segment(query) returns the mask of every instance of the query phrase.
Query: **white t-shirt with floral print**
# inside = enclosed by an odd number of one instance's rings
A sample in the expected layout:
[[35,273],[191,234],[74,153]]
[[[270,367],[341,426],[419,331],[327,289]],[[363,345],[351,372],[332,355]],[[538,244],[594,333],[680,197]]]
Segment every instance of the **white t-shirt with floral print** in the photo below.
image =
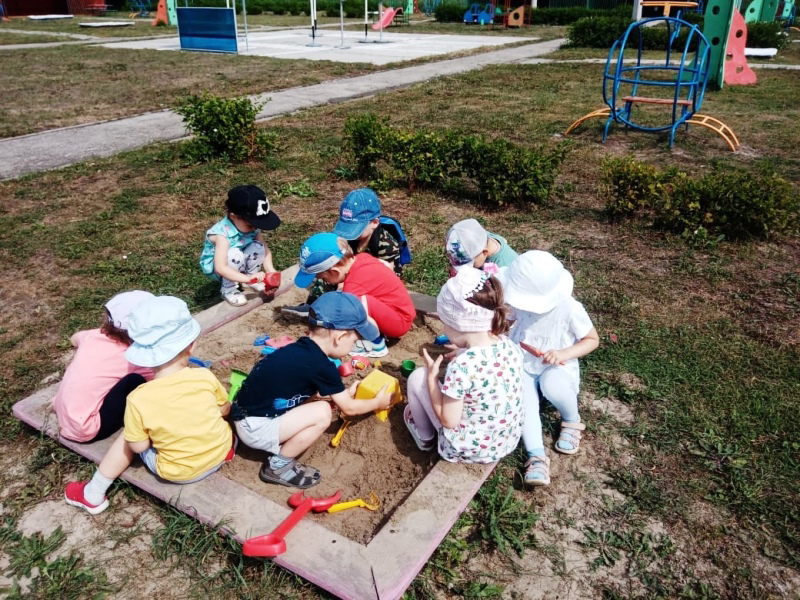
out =
[[442,428],[438,437],[440,456],[452,462],[491,463],[499,460],[513,451],[520,440],[523,419],[522,396],[522,366],[523,358],[521,349],[506,336],[500,336],[498,341],[491,346],[473,347],[462,351],[449,363],[441,390],[444,395],[464,401],[461,422],[454,428]]

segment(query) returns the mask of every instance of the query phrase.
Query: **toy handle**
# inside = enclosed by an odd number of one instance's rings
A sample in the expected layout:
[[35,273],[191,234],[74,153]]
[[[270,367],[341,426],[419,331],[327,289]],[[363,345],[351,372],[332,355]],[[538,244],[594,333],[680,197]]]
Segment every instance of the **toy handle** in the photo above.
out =
[[356,499],[356,500],[335,504],[328,509],[327,513],[334,513],[353,508],[360,507],[365,507],[364,499]]

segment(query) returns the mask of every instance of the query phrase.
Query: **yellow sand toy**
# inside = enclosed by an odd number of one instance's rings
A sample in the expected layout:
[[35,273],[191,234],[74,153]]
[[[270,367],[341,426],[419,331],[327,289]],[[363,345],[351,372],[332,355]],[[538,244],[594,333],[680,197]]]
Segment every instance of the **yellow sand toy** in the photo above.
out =
[[[383,387],[387,385],[387,390],[392,396],[389,408],[374,412],[378,419],[385,422],[388,418],[388,413],[392,406],[403,402],[402,393],[398,379],[377,369],[373,369],[359,384],[356,390],[355,399],[373,399]],[[338,447],[346,429],[350,425],[350,420],[344,419],[343,423],[337,433],[331,441],[332,447]]]
[[377,510],[380,506],[380,501],[376,495],[371,491],[370,494],[367,501],[366,501],[361,498],[355,500],[338,503],[330,507],[327,511],[330,513],[334,513],[353,508],[365,508],[372,511]]

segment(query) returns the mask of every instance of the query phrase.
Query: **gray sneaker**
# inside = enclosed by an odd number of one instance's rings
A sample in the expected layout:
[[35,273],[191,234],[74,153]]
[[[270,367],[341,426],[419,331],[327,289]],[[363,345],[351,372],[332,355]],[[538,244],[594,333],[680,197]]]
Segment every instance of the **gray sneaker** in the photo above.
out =
[[307,318],[309,315],[310,305],[305,303],[299,305],[293,306],[283,306],[281,309],[281,313],[290,315],[302,318]]

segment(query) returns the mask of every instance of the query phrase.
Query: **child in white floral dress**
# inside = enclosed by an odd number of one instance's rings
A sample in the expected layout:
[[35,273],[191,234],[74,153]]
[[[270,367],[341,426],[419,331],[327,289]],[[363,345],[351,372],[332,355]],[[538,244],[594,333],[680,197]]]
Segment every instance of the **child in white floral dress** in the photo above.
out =
[[438,450],[442,458],[451,462],[488,463],[498,461],[515,449],[520,439],[523,419],[522,392],[522,351],[505,334],[509,329],[501,286],[497,279],[472,267],[462,269],[443,286],[437,298],[437,313],[451,342],[460,349],[449,364],[442,385],[437,379],[443,356],[433,359],[423,350],[427,366],[416,369],[408,378],[408,403],[404,415],[406,425],[419,448],[424,451],[432,450],[438,437]]

